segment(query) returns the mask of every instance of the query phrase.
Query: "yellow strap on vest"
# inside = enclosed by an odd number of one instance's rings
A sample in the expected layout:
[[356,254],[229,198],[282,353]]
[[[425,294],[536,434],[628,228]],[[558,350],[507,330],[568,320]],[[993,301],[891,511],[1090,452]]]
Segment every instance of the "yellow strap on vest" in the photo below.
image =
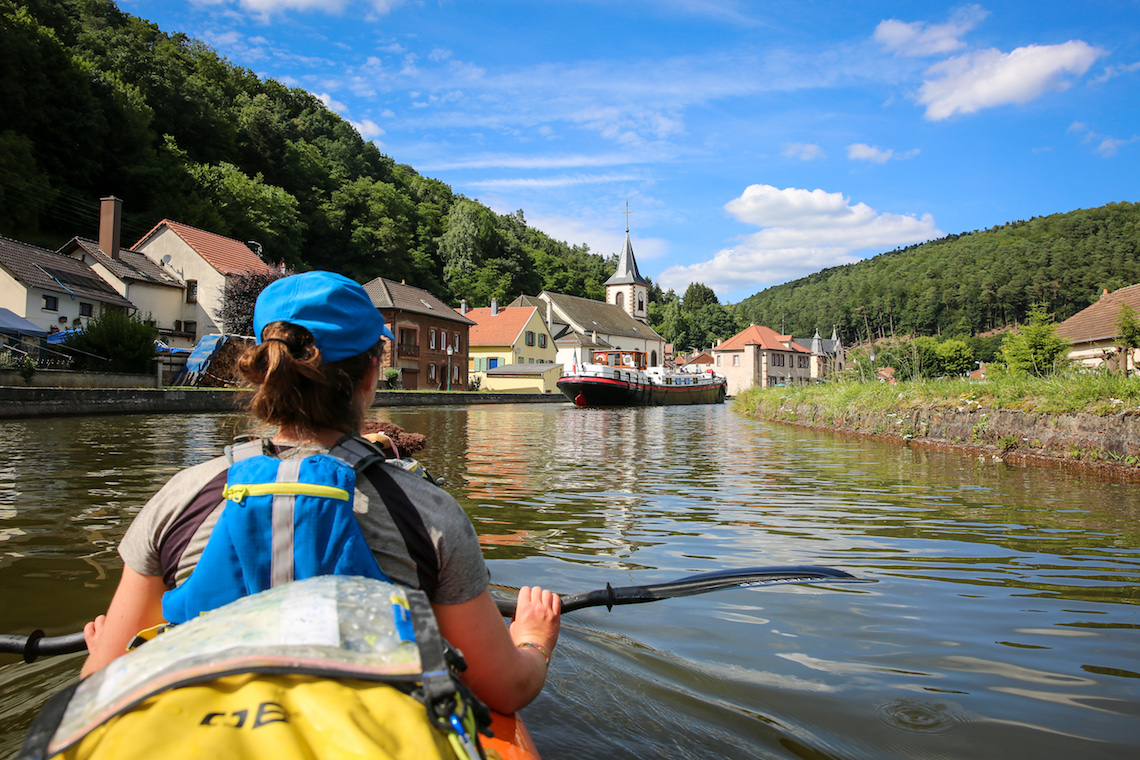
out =
[[173,626],[169,623],[161,623],[138,632],[128,644],[126,648],[128,652],[153,639]]
[[350,499],[350,494],[344,489],[332,486],[306,483],[273,482],[261,484],[240,484],[227,486],[223,493],[224,498],[240,504],[248,496],[275,495],[310,495],[331,498],[346,501]]

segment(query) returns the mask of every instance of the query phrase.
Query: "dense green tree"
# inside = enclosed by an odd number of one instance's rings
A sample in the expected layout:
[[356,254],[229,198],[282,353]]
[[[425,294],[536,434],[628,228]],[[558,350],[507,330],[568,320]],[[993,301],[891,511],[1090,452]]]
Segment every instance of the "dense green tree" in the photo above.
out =
[[[323,267],[341,271],[362,281],[378,276],[404,280],[454,300],[508,299],[545,288],[592,298],[604,298],[603,283],[613,271],[613,262],[582,247],[564,244],[527,225],[521,213],[499,217],[479,204],[454,196],[450,188],[387,156],[310,93],[233,66],[204,44],[124,13],[110,0],[0,0],[0,97],[6,117],[0,137],[1,234],[34,236],[34,241],[53,248],[77,233],[88,235],[97,222],[97,197],[111,193],[124,199],[124,236],[140,235],[162,218],[171,218],[242,240],[257,240],[271,264],[282,261],[295,268]],[[448,222],[457,203],[476,205],[485,228],[459,256],[455,238],[463,236],[463,210]]]
[[938,348],[938,342],[935,338],[927,336],[921,336],[914,339],[911,345],[913,356],[912,375],[917,378],[934,378],[945,374],[945,369]]
[[943,373],[947,375],[966,375],[975,369],[973,352],[964,340],[948,339],[939,344],[937,348],[937,355],[942,367]]
[[1004,340],[1002,351],[1005,362],[1010,371],[1016,373],[1027,373],[1036,376],[1045,376],[1053,373],[1059,361],[1067,351],[1069,343],[1056,335],[1056,326],[1053,321],[1053,315],[1047,312],[1043,304],[1035,304],[1030,310],[1028,324],[1022,326],[1020,330],[1009,334]]
[[266,184],[261,176],[249,177],[233,164],[223,163],[214,166],[202,165],[189,167],[189,173],[198,185],[201,197],[209,198],[212,202],[209,207],[213,213],[207,228],[240,241],[256,241],[261,247],[263,256],[270,265],[282,262],[294,269],[302,265],[299,248],[304,225],[300,218],[296,199],[280,187]]
[[223,333],[254,337],[253,321],[256,299],[268,285],[284,276],[278,269],[266,272],[229,276],[223,290],[219,316]]
[[693,282],[688,286],[683,297],[682,302],[683,308],[687,311],[691,313],[699,312],[705,306],[711,304],[718,304],[719,302],[714,290],[703,283]]

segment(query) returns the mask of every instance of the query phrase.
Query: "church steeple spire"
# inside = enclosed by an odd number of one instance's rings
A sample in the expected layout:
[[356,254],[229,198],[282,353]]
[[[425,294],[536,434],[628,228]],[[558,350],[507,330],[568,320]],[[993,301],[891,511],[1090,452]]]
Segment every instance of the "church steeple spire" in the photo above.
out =
[[648,282],[640,275],[634,255],[629,232],[628,214],[632,213],[628,211],[628,200],[626,200],[626,220],[626,235],[623,247],[618,259],[616,271],[604,284],[608,286],[615,285],[638,284],[648,286]]
[[618,259],[616,271],[605,283],[607,302],[618,306],[640,322],[647,323],[648,281],[639,273],[630,238],[628,220],[629,212],[627,199],[626,206],[626,234],[624,244]]

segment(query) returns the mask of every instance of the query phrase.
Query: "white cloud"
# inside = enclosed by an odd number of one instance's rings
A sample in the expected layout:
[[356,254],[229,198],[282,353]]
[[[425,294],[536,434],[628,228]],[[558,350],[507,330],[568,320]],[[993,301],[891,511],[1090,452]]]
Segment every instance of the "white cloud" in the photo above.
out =
[[375,140],[384,135],[385,131],[373,121],[368,118],[360,122],[352,121],[351,123],[366,141],[370,141]]
[[859,160],[882,164],[890,160],[894,153],[892,149],[885,150],[862,143],[848,145],[847,151],[849,160]]
[[500,189],[515,188],[544,189],[575,186],[590,184],[638,181],[645,179],[635,174],[628,173],[624,174],[580,175],[534,178],[510,178],[492,179],[468,182],[463,185],[482,189]]
[[1140,141],[1140,135],[1134,135],[1130,138],[1126,139],[1121,139],[1105,136],[1098,145],[1096,149],[1101,156],[1107,158],[1116,155],[1121,147]]
[[964,54],[933,65],[926,72],[928,78],[920,89],[919,102],[927,106],[925,118],[936,121],[958,114],[970,114],[986,108],[1015,103],[1023,104],[1035,99],[1050,90],[1064,90],[1071,84],[1066,75],[1082,76],[1105,51],[1078,40],[1045,46],[1032,45],[1018,48],[1009,53],[991,49]]
[[328,93],[312,93],[325,107],[337,113],[342,115],[347,112],[348,108],[345,104],[335,100]]
[[[305,11],[316,10],[339,14],[349,4],[349,0],[240,0],[239,5],[246,10],[265,15],[292,10]],[[385,15],[403,4],[405,0],[370,0],[366,3],[378,14]]]
[[1096,133],[1085,122],[1073,122],[1067,130],[1067,133],[1084,134],[1082,142],[1087,144],[1096,143],[1095,151],[1103,157],[1108,158],[1114,156],[1118,153],[1120,148],[1133,143],[1140,142],[1140,135],[1134,135],[1130,138],[1122,139]]
[[879,213],[863,203],[853,204],[840,193],[792,188],[783,189],[759,184],[748,187],[743,194],[725,205],[726,210],[739,221],[764,228],[742,238],[738,245],[718,251],[712,259],[689,266],[676,266],[666,269],[659,278],[660,286],[680,291],[693,281],[703,282],[723,294],[749,288],[756,290],[803,276],[821,269],[860,260],[856,252],[868,250],[877,252],[942,236],[930,214],[920,216]]
[[864,143],[858,143],[847,146],[848,159],[854,161],[865,161],[882,164],[892,159],[906,159],[914,157],[920,153],[920,149],[913,149],[904,153],[897,153],[892,149],[881,149],[876,146],[871,146]]
[[333,12],[340,12],[347,5],[347,0],[240,0],[239,4],[244,9],[265,15],[291,10],[323,10]]
[[438,171],[464,169],[508,168],[513,169],[564,169],[568,168],[609,166],[639,163],[626,154],[569,154],[526,156],[507,154],[487,154],[479,156],[465,157],[460,160],[446,163],[425,163],[423,171]]
[[[586,244],[592,252],[603,255],[617,254],[623,246],[625,234],[623,229],[614,225],[604,226],[591,223],[580,216],[571,217],[555,214],[528,213],[526,215],[528,225],[536,229],[540,229],[555,240],[564,241],[572,245]],[[658,238],[648,238],[636,237],[633,241],[636,257],[640,261],[651,261],[667,256],[669,246],[666,242]]]
[[1125,64],[1109,66],[1105,67],[1104,72],[1099,76],[1089,81],[1093,84],[1100,84],[1119,76],[1140,71],[1140,62],[1136,62],[1131,64]]
[[818,144],[804,143],[786,143],[781,151],[781,155],[787,158],[795,158],[803,161],[807,161],[824,158],[825,154],[822,148]]
[[903,22],[896,19],[883,20],[876,28],[872,38],[887,50],[901,56],[928,56],[948,53],[962,48],[966,45],[959,38],[988,16],[988,12],[976,4],[957,9],[946,23],[929,25],[925,22]]

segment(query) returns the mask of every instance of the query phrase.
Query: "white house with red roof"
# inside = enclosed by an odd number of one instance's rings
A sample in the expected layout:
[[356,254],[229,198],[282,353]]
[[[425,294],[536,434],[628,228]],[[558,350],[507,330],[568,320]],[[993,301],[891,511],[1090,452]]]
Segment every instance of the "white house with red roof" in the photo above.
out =
[[222,333],[219,315],[225,283],[229,277],[271,271],[272,267],[267,264],[245,243],[165,218],[137,242],[132,248],[179,278],[185,285],[181,324],[182,331],[197,339],[204,335]]
[[[557,349],[539,309],[533,306],[499,307],[495,298],[490,307],[474,308],[460,307],[458,312],[475,323],[469,333],[469,376],[480,378],[481,386],[495,391],[494,382],[487,374],[488,370],[510,365],[555,364]],[[557,382],[559,373],[553,373],[553,383]],[[556,390],[556,386],[552,385],[550,391]]]
[[813,352],[796,343],[790,335],[782,335],[768,327],[752,324],[741,332],[711,349],[715,371],[726,376],[728,383],[728,395],[735,395],[752,387],[767,387],[785,384],[810,382],[812,375]]
[[194,321],[192,306],[185,305],[185,283],[167,267],[162,267],[143,254],[120,246],[122,201],[112,196],[101,199],[100,221],[97,241],[78,236],[74,237],[59,249],[58,253],[75,259],[87,265],[118,293],[133,304],[139,315],[151,319],[157,325],[161,339],[173,347],[192,347],[196,341],[195,335],[184,330],[184,320]]
[[1072,343],[1067,357],[1088,367],[1096,368],[1106,363],[1112,371],[1135,371],[1138,365],[1137,350],[1121,352],[1118,322],[1125,307],[1131,308],[1135,316],[1140,320],[1140,283],[1109,292],[1105,289],[1097,301],[1058,325],[1055,335]]

